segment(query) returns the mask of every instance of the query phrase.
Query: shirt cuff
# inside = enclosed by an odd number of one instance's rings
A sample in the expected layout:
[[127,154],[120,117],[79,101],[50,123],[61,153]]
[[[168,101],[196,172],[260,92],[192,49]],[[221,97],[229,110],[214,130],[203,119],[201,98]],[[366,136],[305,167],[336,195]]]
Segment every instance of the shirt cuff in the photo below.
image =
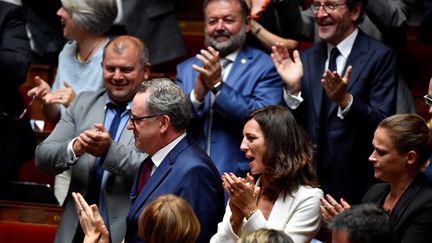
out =
[[301,96],[301,91],[296,95],[294,95],[289,92],[285,89],[283,89],[284,91],[283,93],[285,102],[288,107],[293,110],[297,109],[302,102],[303,102],[303,98]]
[[73,150],[73,143],[78,139],[76,138],[72,139],[68,144],[67,149],[67,154],[70,159],[69,160],[67,163],[71,165],[74,165],[77,161],[79,158],[79,156],[76,156],[75,152]]
[[193,89],[190,94],[190,99],[192,103],[196,110],[200,109],[198,108],[204,103],[199,101],[195,98],[194,92],[195,94],[195,90]]
[[353,102],[353,96],[350,97],[352,97],[350,101],[347,106],[343,109],[340,107],[338,107],[338,111],[337,116],[341,119],[343,120],[350,110],[351,107]]

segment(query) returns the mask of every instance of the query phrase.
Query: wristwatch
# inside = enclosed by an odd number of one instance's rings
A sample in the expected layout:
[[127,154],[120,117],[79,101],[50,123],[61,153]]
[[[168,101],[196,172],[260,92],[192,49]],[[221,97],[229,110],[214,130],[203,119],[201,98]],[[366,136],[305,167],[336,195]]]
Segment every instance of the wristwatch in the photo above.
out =
[[211,92],[215,95],[220,91],[223,86],[224,82],[222,81],[217,82],[211,89]]

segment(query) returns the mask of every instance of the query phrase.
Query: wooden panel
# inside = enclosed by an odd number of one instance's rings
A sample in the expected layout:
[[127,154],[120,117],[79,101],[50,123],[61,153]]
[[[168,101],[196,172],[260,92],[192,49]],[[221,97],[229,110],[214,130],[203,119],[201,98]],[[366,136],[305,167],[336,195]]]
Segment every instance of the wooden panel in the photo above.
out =
[[0,222],[26,223],[39,224],[57,226],[60,222],[62,211],[63,209],[59,206],[43,204],[26,203],[22,202],[6,201],[0,200]]

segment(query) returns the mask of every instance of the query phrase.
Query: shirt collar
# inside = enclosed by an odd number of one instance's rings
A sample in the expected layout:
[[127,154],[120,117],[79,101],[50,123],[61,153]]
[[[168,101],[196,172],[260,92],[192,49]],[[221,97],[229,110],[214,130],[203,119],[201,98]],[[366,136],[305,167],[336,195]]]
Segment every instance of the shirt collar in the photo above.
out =
[[[347,58],[349,55],[351,51],[355,40],[358,34],[358,28],[356,28],[349,36],[335,46],[339,49],[339,50],[341,54],[344,58]],[[335,47],[328,43],[327,46],[327,54],[328,58],[330,55],[330,51]]]
[[186,132],[185,132],[170,143],[161,149],[156,152],[151,158],[153,162],[156,167],[160,167],[159,166],[171,150],[186,136]]
[[[114,103],[110,97],[109,96],[107,92],[106,91],[104,95],[105,97],[105,105],[104,110],[108,109],[107,108],[107,104],[112,103]],[[126,110],[130,110],[131,109],[132,101],[131,99],[127,104],[126,109]]]

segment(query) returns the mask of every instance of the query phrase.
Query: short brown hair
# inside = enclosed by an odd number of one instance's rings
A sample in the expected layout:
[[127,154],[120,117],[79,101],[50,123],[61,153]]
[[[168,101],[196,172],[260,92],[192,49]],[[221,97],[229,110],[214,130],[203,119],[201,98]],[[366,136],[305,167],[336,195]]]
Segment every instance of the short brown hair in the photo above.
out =
[[192,209],[184,199],[172,194],[160,196],[146,207],[143,211],[138,222],[139,224],[138,233],[140,238],[145,242],[150,243],[167,242],[186,243],[195,242],[200,232],[200,225],[198,220]]

